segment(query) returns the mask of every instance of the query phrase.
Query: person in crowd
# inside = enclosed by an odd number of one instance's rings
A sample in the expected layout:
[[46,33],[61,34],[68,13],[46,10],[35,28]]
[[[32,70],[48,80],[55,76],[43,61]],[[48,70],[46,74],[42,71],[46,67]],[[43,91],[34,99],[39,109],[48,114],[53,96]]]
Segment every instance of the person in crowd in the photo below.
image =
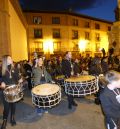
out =
[[47,67],[47,60],[45,56],[46,55],[42,55],[43,62],[45,67]]
[[31,62],[29,61],[25,61],[24,66],[23,66],[25,70],[26,74],[26,79],[28,83],[28,87],[30,91],[32,88],[32,82],[31,84],[32,80],[31,82],[32,74],[32,69]]
[[[33,78],[34,86],[40,85],[41,84],[48,83],[52,82],[53,83],[52,79],[50,75],[46,70],[45,66],[43,65],[43,61],[42,57],[39,57],[36,62],[36,63],[33,68]],[[44,111],[45,112],[47,113],[48,111],[46,109],[40,108],[37,107],[37,111],[38,115],[42,115]]]
[[89,68],[89,73],[90,75],[99,76],[101,74],[102,74],[101,62],[100,58],[96,57],[92,60],[90,67]]
[[46,69],[48,73],[52,76],[52,79],[54,77],[55,69],[54,65],[52,60],[48,60],[47,62],[47,66]]
[[26,78],[27,76],[24,68],[23,61],[21,61],[16,63],[15,64],[15,68],[17,68],[19,73],[19,77],[22,78]]
[[[63,59],[62,64],[62,71],[65,77],[68,78],[74,73],[72,73],[73,69],[73,66],[71,62],[72,55],[70,51],[67,51],[65,55],[65,59]],[[68,99],[68,108],[71,109],[72,109],[72,106],[77,106],[77,104],[74,100],[73,96],[69,95],[67,95]]]
[[107,81],[108,82],[104,89],[100,94],[101,105],[105,116],[105,118],[107,129],[120,129],[120,74],[117,72],[112,70],[112,71],[107,72],[105,78]]
[[103,57],[101,60],[101,64],[102,72],[104,75],[109,71],[108,58],[109,57]]
[[62,57],[60,57],[62,56],[58,57],[56,68],[56,76],[61,75],[63,75],[62,70]]
[[[100,77],[98,76],[103,73],[102,72],[101,62],[100,58],[96,57],[92,60],[90,67],[89,72],[90,75]],[[95,95],[95,104],[99,105],[100,103],[100,98],[99,98],[101,90],[102,90],[102,86],[101,88],[100,86],[98,91]]]
[[82,72],[82,69],[79,64],[79,60],[76,58],[74,62],[73,67],[74,74],[75,76],[79,76]]
[[116,71],[120,72],[120,56],[119,54],[116,58],[116,62],[115,60],[117,66]]
[[11,110],[10,121],[12,126],[16,125],[15,117],[15,113],[16,103],[12,102],[14,103],[10,103],[6,101],[3,93],[4,89],[8,86],[11,86],[13,84],[17,84],[22,82],[22,79],[19,78],[19,74],[18,69],[13,66],[13,62],[11,56],[7,55],[4,55],[2,58],[2,71],[1,69],[2,74],[0,75],[2,75],[2,79],[0,87],[2,90],[2,98],[4,107],[3,116],[3,122],[1,128],[2,129],[6,129],[7,121],[9,113],[10,109]]

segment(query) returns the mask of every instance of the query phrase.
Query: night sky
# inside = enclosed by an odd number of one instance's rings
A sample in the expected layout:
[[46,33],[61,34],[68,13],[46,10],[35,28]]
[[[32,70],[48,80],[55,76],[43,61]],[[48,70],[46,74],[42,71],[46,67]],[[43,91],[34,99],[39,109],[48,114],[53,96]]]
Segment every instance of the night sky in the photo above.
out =
[[110,21],[115,21],[114,10],[116,8],[117,4],[117,0],[19,0],[21,5],[24,10],[37,10],[42,11],[40,10],[45,11],[43,10],[52,11],[63,11],[72,10],[74,12],[87,15],[90,16],[91,16],[102,19]]

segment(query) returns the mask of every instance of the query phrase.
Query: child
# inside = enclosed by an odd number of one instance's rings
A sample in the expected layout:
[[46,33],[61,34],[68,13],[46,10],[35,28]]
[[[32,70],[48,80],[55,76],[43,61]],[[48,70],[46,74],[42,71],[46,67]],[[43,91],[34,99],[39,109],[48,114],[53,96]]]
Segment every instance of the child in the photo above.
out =
[[101,93],[100,96],[101,103],[103,111],[105,115],[107,129],[119,129],[120,117],[120,74],[118,72],[114,71],[109,71],[105,76],[105,77],[108,82],[107,86],[104,89]]

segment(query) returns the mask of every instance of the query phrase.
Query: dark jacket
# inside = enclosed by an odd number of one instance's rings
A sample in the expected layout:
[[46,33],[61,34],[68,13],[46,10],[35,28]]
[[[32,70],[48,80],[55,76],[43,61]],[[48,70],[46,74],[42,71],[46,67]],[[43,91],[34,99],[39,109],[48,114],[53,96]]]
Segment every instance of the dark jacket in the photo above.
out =
[[[120,119],[120,103],[118,103],[117,99],[116,101],[116,96],[114,92],[112,90],[108,89],[107,85],[102,92],[101,91],[100,97],[102,108],[105,115],[106,116],[111,118]],[[120,89],[119,90],[120,92]]]
[[96,65],[91,65],[89,71],[90,76],[91,75],[98,76],[101,74],[102,74],[102,70],[101,67],[100,67]]
[[71,67],[71,62],[69,60],[65,59],[63,59],[62,62],[62,71],[64,76],[65,74],[65,77],[70,77],[71,75],[72,68]]
[[[11,70],[11,74],[12,78],[10,78],[10,75],[8,71],[7,70],[4,76],[2,76],[2,83],[3,81],[6,85],[17,84],[18,84],[19,77],[19,73],[17,68],[15,68]],[[7,69],[9,70],[10,68]],[[12,66],[8,66],[10,67]]]
[[27,76],[29,77],[33,76],[31,75],[32,73],[32,68],[27,62],[25,65],[24,63],[24,68]]
[[82,71],[82,69],[78,63],[74,63],[73,67],[74,75],[80,74]]
[[107,62],[102,61],[101,64],[103,74],[106,74],[107,73],[109,69],[109,64],[108,66]]

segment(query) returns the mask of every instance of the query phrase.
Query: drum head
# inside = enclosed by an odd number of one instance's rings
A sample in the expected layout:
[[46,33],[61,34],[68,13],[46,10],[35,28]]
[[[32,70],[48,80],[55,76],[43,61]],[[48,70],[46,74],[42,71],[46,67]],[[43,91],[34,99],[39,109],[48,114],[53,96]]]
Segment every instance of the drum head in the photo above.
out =
[[36,95],[44,96],[54,94],[60,90],[60,87],[58,85],[54,84],[50,84],[46,83],[48,84],[42,84],[37,86],[32,89],[32,93]]
[[94,79],[95,79],[95,77],[90,75],[82,75],[78,77],[71,77],[65,80],[67,82],[79,82],[90,81]]
[[98,79],[96,77],[88,75],[84,75],[82,76],[76,77],[72,77],[65,80],[65,90],[66,94],[73,95],[71,96],[78,97],[88,95],[92,95],[90,94],[95,93],[98,91]]
[[64,79],[66,77],[63,75],[59,75],[54,78],[56,79]]

